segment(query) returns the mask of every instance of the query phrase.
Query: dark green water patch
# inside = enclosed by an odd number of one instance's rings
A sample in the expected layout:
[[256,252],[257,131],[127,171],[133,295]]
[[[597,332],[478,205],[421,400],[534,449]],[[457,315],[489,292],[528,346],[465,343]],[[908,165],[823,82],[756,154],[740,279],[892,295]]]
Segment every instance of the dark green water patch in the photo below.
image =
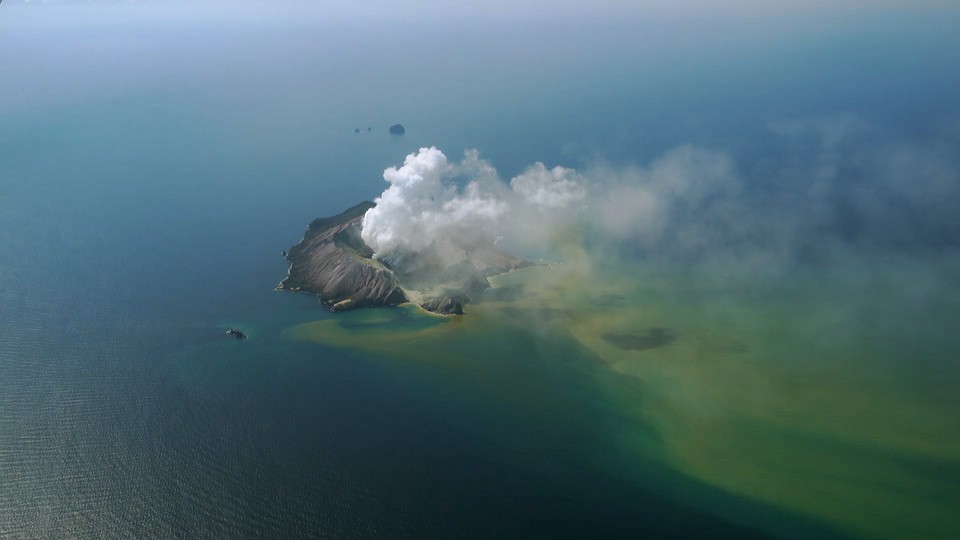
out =
[[522,319],[537,320],[543,322],[548,322],[570,318],[570,314],[567,310],[555,308],[544,307],[536,309],[527,309],[510,306],[501,309],[502,313],[512,318]]
[[653,349],[669,345],[678,339],[675,331],[667,328],[652,328],[641,334],[615,334],[609,333],[602,336],[604,340],[623,350],[630,350],[635,351]]
[[628,304],[627,298],[621,295],[611,294],[605,294],[597,297],[596,301],[602,305],[618,307],[622,307]]

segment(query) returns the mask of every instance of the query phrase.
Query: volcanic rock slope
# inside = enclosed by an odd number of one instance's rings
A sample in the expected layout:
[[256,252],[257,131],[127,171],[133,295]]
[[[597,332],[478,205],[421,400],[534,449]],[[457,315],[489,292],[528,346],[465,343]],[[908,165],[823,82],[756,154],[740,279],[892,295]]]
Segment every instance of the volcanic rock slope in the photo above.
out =
[[322,302],[335,311],[372,306],[391,306],[412,301],[429,311],[445,314],[463,314],[463,304],[470,301],[472,296],[489,287],[487,277],[530,265],[527,261],[485,247],[465,248],[448,243],[421,256],[408,257],[391,265],[374,257],[372,249],[364,243],[360,234],[363,215],[376,204],[366,201],[335,216],[316,219],[309,226],[300,243],[290,249],[286,257],[290,263],[289,276],[279,284],[278,289],[316,294]]

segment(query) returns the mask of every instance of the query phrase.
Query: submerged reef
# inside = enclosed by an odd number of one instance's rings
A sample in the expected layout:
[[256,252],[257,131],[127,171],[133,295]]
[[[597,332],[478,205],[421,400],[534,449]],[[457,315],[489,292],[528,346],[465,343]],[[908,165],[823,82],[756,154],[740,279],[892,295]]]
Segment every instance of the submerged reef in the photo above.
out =
[[490,286],[488,277],[533,264],[482,245],[459,245],[449,242],[433,246],[424,252],[393,260],[376,258],[373,251],[363,240],[360,235],[363,215],[376,204],[365,201],[335,216],[316,219],[310,224],[301,241],[287,252],[286,257],[290,264],[288,275],[277,287],[281,290],[314,294],[335,312],[361,307],[393,306],[412,301],[427,311],[446,315],[463,313],[463,306]]

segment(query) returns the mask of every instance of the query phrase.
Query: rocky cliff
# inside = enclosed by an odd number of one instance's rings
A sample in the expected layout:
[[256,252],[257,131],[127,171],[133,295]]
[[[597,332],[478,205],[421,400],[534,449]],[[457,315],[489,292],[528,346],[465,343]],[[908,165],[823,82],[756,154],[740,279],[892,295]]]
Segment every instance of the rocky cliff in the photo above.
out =
[[445,314],[463,314],[463,304],[468,303],[472,296],[489,287],[488,277],[528,265],[527,261],[504,254],[485,246],[461,246],[450,243],[433,247],[425,253],[392,261],[374,259],[372,250],[363,242],[360,234],[363,215],[375,204],[365,201],[333,217],[315,219],[309,226],[302,240],[285,255],[290,265],[288,277],[279,284],[278,289],[316,294],[323,303],[337,311],[368,306],[390,306],[413,301],[428,311]]
[[372,258],[372,252],[359,238],[360,222],[365,212],[374,206],[371,202],[364,202],[347,210],[336,216],[314,220],[309,226],[302,240],[288,251],[287,259],[290,263],[289,275],[277,287],[282,290],[309,292],[318,295],[321,301],[335,310],[366,306],[396,305],[408,301],[396,276],[391,270]]

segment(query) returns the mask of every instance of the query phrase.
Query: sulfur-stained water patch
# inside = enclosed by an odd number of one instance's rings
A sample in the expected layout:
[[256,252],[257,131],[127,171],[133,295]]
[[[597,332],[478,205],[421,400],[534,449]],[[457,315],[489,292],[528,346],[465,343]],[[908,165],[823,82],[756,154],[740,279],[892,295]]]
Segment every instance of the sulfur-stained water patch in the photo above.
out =
[[[762,275],[739,267],[689,269],[632,263],[598,266],[575,252],[561,263],[524,269],[494,278],[494,286],[510,290],[468,306],[464,317],[434,318],[407,308],[405,316],[381,321],[375,311],[301,325],[288,330],[288,335],[410,360],[448,365],[484,380],[501,398],[550,416],[531,390],[539,384],[527,372],[522,381],[510,381],[511,371],[532,361],[549,368],[535,373],[547,378],[570,372],[573,356],[599,367],[585,372],[579,384],[597,388],[610,412],[605,441],[593,442],[594,462],[620,476],[649,484],[649,463],[656,462],[726,492],[809,517],[852,534],[883,538],[952,538],[960,529],[960,517],[953,511],[960,503],[960,400],[953,390],[960,381],[960,340],[954,331],[960,298],[944,270],[957,261],[854,261],[832,268],[788,268]],[[714,494],[680,489],[675,495],[724,513]],[[487,355],[498,357],[493,370]]]
[[[960,379],[956,362],[960,344],[948,321],[957,321],[958,292],[937,277],[938,271],[922,263],[878,265],[874,262],[856,268],[798,269],[764,279],[717,279],[688,270],[660,271],[639,266],[588,277],[599,287],[618,289],[626,302],[602,304],[575,291],[551,296],[554,307],[576,314],[562,324],[617,372],[638,381],[635,392],[618,390],[621,406],[658,427],[667,458],[681,471],[735,493],[814,516],[856,534],[888,538],[951,538],[960,530],[960,520],[952,509],[960,505],[960,405],[949,387]],[[632,452],[629,431],[623,430],[627,469]],[[672,333],[638,332],[638,328],[670,328]]]
[[[854,532],[880,537],[952,537],[960,526],[953,510],[959,500],[960,425],[948,381],[957,382],[957,341],[948,321],[956,319],[956,293],[929,285],[937,272],[919,264],[804,272],[751,283],[715,282],[704,276],[680,272],[661,274],[636,270],[615,287],[624,290],[629,303],[599,309],[593,300],[574,305],[581,298],[574,292],[553,299],[578,316],[568,321],[568,329],[616,371],[643,383],[634,393],[620,392],[623,405],[658,426],[667,455],[680,470],[728,490],[814,516]],[[675,329],[684,338],[665,348],[629,351],[613,345],[602,336],[658,325]],[[903,288],[910,283],[921,288],[918,294]]]
[[370,308],[339,313],[335,317],[301,324],[288,328],[284,332],[285,337],[297,340],[314,341],[334,346],[388,353],[396,347],[416,343],[448,330],[456,323],[456,319],[429,313],[412,304],[405,304],[394,308]]

